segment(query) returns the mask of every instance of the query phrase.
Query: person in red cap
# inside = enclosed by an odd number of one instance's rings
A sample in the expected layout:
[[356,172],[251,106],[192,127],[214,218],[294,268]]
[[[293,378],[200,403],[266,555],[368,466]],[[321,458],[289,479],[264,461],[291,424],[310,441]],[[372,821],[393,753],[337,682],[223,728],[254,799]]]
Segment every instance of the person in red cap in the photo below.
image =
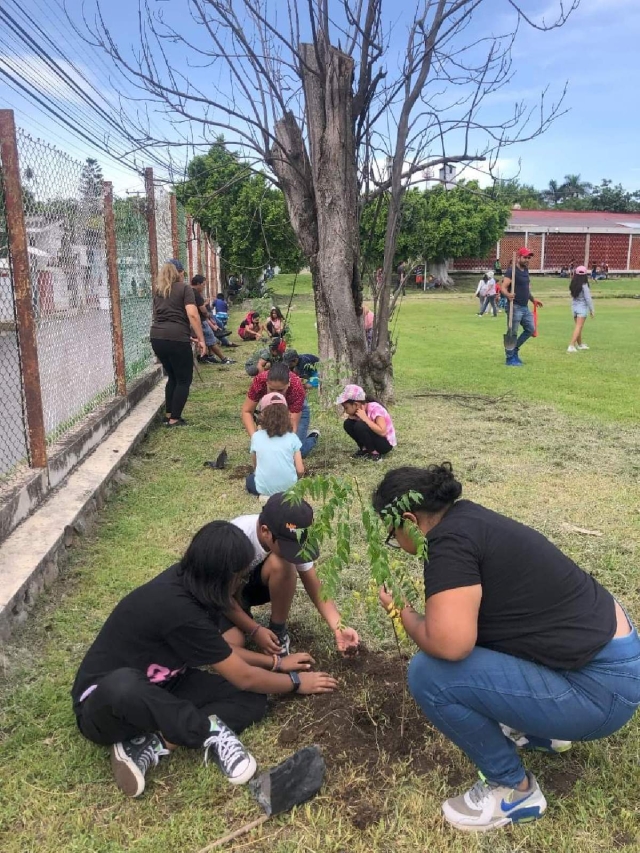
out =
[[[529,338],[533,336],[535,329],[533,314],[529,307],[529,301],[536,307],[542,307],[542,302],[534,298],[530,290],[529,263],[533,253],[526,247],[521,247],[517,253],[517,263],[515,274],[510,266],[506,271],[500,288],[502,293],[513,305],[513,317],[510,331],[514,334],[520,325],[524,328],[517,340],[516,349],[512,352],[506,351],[506,365],[518,367],[523,364],[519,356],[519,350]],[[509,325],[510,311],[507,311],[507,321]]]

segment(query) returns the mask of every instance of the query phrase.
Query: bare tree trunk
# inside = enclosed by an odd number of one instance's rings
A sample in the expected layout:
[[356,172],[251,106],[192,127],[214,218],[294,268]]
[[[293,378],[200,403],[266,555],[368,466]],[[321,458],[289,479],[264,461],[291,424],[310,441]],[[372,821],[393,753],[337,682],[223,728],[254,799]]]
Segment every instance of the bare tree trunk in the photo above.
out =
[[360,316],[362,298],[359,276],[359,231],[358,186],[351,108],[352,101],[353,59],[327,44],[323,34],[319,32],[316,44],[301,44],[302,74],[305,92],[309,148],[318,240],[315,256],[310,259],[318,323],[319,354],[323,360],[332,359],[350,366],[357,379],[366,356],[365,336]]
[[445,285],[453,285],[453,280],[449,274],[448,269],[448,261],[446,260],[435,260],[427,262],[427,266],[428,274],[434,276],[434,278],[439,279]]

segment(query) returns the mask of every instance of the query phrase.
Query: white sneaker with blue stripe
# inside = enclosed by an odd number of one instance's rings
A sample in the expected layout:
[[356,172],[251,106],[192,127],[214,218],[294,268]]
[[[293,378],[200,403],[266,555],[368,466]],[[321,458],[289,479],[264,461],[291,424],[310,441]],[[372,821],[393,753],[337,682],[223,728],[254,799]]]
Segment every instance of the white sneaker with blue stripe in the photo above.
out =
[[526,792],[507,786],[491,783],[481,777],[467,792],[444,802],[442,808],[445,819],[458,829],[471,832],[485,832],[512,824],[529,822],[542,817],[547,807],[547,802],[533,774],[527,772],[529,788]]

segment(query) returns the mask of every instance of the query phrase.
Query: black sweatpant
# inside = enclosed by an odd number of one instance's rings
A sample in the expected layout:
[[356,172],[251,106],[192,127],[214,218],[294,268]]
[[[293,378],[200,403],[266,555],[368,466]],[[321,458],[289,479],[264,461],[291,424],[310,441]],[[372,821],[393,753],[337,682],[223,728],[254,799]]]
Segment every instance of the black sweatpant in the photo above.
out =
[[267,709],[267,697],[263,694],[241,691],[220,676],[197,669],[189,669],[167,687],[152,684],[141,671],[131,668],[121,668],[110,673],[101,680],[96,688],[75,711],[79,729],[86,738],[97,744],[108,745],[146,733],[159,732],[170,743],[191,748],[200,748],[208,736],[210,729],[209,715],[215,715],[237,733],[263,718]]
[[190,343],[151,338],[151,345],[154,352],[160,361],[166,373],[168,378],[165,390],[166,412],[173,419],[180,418],[188,397],[193,375],[193,355]]
[[347,433],[357,444],[360,450],[376,451],[381,455],[385,455],[391,451],[392,447],[386,437],[377,434],[366,424],[360,420],[353,420],[348,418],[343,421],[344,428]]

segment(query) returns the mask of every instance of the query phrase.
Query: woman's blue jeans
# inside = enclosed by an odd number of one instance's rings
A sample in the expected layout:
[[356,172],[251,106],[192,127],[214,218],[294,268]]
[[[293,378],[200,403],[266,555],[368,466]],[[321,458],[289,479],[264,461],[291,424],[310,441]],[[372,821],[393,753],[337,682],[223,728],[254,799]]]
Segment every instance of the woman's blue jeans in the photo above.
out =
[[629,721],[640,704],[640,638],[634,628],[629,635],[611,640],[588,665],[576,671],[558,671],[505,654],[478,647],[464,660],[452,662],[430,657],[420,651],[409,664],[408,679],[410,691],[431,723],[464,751],[489,781],[515,787],[524,779],[525,772],[514,743],[503,735],[499,722],[521,732],[543,738],[567,740],[592,740],[608,736],[619,729]]
[[301,455],[304,458],[312,451],[316,444],[318,439],[315,435],[308,437],[307,434],[309,430],[311,413],[308,403],[305,399],[297,431],[297,435],[302,444]]

